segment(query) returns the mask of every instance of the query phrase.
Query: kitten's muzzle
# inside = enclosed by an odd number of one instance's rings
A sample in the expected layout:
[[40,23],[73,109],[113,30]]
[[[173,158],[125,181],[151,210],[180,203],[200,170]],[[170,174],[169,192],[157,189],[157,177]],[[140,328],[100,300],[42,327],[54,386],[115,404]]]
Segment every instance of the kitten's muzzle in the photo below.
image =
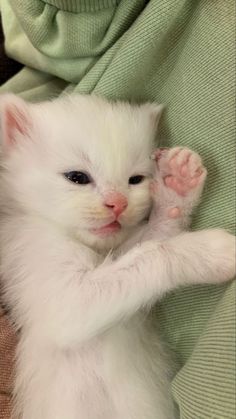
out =
[[104,206],[111,210],[117,219],[121,213],[122,214],[125,210],[127,208],[128,204],[127,198],[122,194],[119,192],[113,191],[106,194],[104,202]]

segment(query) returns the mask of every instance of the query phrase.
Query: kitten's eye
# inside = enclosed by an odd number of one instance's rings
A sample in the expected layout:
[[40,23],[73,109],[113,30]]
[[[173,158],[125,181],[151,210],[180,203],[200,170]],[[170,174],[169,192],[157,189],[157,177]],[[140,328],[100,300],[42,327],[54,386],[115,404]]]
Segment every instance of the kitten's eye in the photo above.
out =
[[137,176],[133,176],[129,178],[129,184],[134,185],[141,183],[144,179],[144,176],[140,175],[135,175]]
[[84,185],[91,183],[91,180],[87,174],[83,172],[76,171],[72,171],[70,172],[64,173],[64,176],[69,180],[74,183]]

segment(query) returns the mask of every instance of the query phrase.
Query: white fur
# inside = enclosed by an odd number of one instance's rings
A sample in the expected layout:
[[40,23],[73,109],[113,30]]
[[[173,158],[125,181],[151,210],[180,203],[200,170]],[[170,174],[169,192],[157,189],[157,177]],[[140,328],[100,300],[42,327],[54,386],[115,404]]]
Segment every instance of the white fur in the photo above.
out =
[[[101,98],[77,95],[41,104],[28,105],[13,95],[5,95],[0,99],[3,148],[1,163],[1,218],[0,227],[2,284],[6,304],[10,307],[13,320],[21,331],[17,355],[17,373],[15,391],[15,418],[28,419],[173,419],[174,410],[170,395],[170,365],[156,332],[152,333],[145,310],[170,290],[182,284],[215,283],[230,279],[234,273],[234,237],[221,230],[211,230],[192,233],[183,231],[193,207],[198,201],[203,184],[189,192],[186,198],[181,198],[172,190],[166,187],[161,176],[167,169],[162,167],[155,173],[156,163],[149,158],[154,148],[155,131],[161,108],[151,104],[133,106],[123,103],[111,104]],[[110,210],[103,205],[104,194],[116,190],[127,196],[128,206],[119,219],[121,230],[105,238],[93,235],[88,229],[111,223],[114,219]],[[87,186],[76,185],[65,179],[62,174],[70,170],[87,171],[95,181]],[[146,220],[151,210],[150,180],[154,177],[159,181],[159,200],[155,198],[149,224]],[[168,207],[176,205],[181,208],[182,215],[178,220],[168,218]],[[140,185],[128,185],[128,178],[136,174],[143,174],[146,178]],[[13,125],[8,129],[9,119]]]

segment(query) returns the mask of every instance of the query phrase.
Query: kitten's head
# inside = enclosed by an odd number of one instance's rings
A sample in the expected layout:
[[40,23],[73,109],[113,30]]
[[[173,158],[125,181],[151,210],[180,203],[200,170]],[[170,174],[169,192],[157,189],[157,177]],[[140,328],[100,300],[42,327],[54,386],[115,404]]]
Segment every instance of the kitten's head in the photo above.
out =
[[39,104],[28,104],[14,95],[3,95],[0,99],[1,123],[3,142],[3,168],[1,177],[2,187],[5,192],[5,198],[26,214],[44,218],[61,228],[67,233],[77,238],[87,245],[103,250],[118,246],[128,237],[132,230],[148,216],[151,204],[149,186],[153,171],[153,163],[150,156],[154,147],[154,137],[162,106],[151,104],[132,106],[126,103],[111,103],[101,98],[94,96],[73,95],[69,97]]

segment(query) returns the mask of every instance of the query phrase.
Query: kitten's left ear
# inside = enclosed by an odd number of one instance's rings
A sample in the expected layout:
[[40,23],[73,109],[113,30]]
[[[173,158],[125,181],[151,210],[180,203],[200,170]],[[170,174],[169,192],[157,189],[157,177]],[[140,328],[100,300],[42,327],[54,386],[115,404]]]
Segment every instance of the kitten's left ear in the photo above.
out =
[[31,131],[32,123],[32,119],[30,114],[29,105],[23,100],[17,96],[10,94],[4,94],[0,96],[0,123],[3,140],[3,147],[8,149],[12,147],[23,137],[27,137]]
[[148,114],[150,118],[150,122],[153,123],[154,126],[157,127],[163,111],[165,107],[165,106],[161,104],[151,103],[150,104],[149,102],[142,105],[141,106]]

